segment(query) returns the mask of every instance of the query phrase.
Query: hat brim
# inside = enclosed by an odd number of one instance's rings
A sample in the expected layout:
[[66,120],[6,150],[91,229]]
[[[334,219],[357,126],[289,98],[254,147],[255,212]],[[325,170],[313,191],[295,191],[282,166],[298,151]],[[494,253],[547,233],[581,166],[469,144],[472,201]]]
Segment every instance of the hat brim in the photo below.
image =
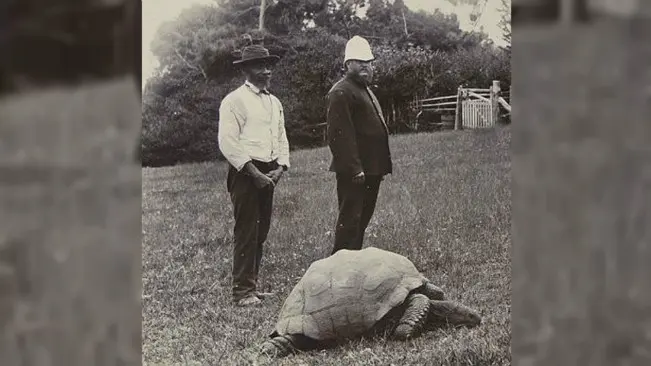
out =
[[237,60],[232,63],[236,65],[241,65],[253,63],[266,62],[277,63],[280,59],[280,57],[275,55],[269,55],[269,56],[253,58],[244,60]]
[[344,64],[349,61],[354,61],[367,62],[374,61],[377,59],[374,57],[369,59],[353,58],[349,58],[344,60],[343,62]]

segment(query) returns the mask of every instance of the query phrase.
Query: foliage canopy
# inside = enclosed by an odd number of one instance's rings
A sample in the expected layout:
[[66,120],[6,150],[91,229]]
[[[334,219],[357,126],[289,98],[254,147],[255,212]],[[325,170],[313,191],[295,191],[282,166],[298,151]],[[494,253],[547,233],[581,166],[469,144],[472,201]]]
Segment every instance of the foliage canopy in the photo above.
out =
[[457,16],[434,12],[412,11],[400,0],[268,0],[265,15],[264,30],[257,30],[261,0],[216,0],[214,5],[195,5],[183,11],[177,19],[162,24],[150,47],[160,64],[154,75],[148,80],[143,93],[143,135],[142,144],[143,164],[156,166],[218,159],[222,156],[217,145],[218,108],[222,98],[243,82],[243,77],[232,64],[243,44],[243,34],[264,37],[264,43],[271,53],[283,57],[273,74],[272,91],[283,103],[291,148],[318,146],[321,142],[321,132],[312,126],[325,122],[325,95],[335,81],[340,77],[345,43],[353,35],[362,35],[368,39],[377,58],[375,89],[393,132],[401,132],[410,117],[408,103],[415,98],[454,94],[460,84],[484,88],[489,86],[492,80],[500,80],[504,89],[510,85],[510,55],[492,43],[484,33],[461,31]]

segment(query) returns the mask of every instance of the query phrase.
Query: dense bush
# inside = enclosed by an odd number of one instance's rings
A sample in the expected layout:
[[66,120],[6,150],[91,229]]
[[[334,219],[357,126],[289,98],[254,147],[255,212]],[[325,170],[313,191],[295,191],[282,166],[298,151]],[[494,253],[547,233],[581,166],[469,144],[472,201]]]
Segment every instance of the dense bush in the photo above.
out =
[[[491,44],[483,34],[461,32],[456,17],[439,13],[429,14],[406,11],[406,20],[413,33],[408,36],[403,35],[401,9],[382,0],[372,0],[365,19],[358,19],[351,10],[365,1],[335,0],[342,5],[338,8],[326,6],[331,2],[312,0],[286,0],[272,4],[266,15],[265,47],[282,58],[274,72],[272,91],[283,102],[291,149],[322,145],[322,129],[313,126],[325,122],[325,94],[340,76],[346,39],[355,34],[377,34],[369,37],[377,59],[375,89],[392,131],[400,132],[412,117],[407,104],[415,98],[454,94],[460,84],[484,88],[489,87],[492,80],[500,80],[504,89],[510,85],[509,55]],[[243,77],[232,63],[242,45],[242,34],[251,32],[251,26],[257,25],[257,12],[254,0],[223,0],[220,7],[196,6],[184,12],[177,21],[164,24],[151,46],[161,65],[157,75],[148,80],[143,97],[143,125],[142,156],[144,165],[165,165],[183,162],[212,160],[221,158],[217,143],[218,110],[222,97],[243,83]],[[317,25],[310,28],[303,26],[311,20]]]

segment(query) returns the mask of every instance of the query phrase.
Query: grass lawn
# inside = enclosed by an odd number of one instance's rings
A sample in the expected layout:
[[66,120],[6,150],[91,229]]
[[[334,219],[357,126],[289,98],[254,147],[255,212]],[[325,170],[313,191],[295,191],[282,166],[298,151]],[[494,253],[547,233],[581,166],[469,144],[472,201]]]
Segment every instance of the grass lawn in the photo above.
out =
[[[285,297],[311,263],[328,255],[333,243],[333,228],[336,217],[336,196],[334,176],[327,171],[330,155],[327,148],[292,152],[292,170],[284,176],[277,188],[271,229],[261,268],[260,290],[277,292],[277,298],[265,300],[265,307],[245,309],[231,306],[230,278],[232,247],[232,207],[225,188],[226,164],[222,162],[197,164],[143,170],[143,342],[144,364],[151,365],[231,365],[265,364],[264,359],[255,359],[253,351],[272,330]],[[461,131],[391,136],[394,171],[382,184],[376,211],[368,230],[365,245],[391,250],[409,257],[423,273],[445,290],[448,298],[478,309],[483,317],[482,326],[473,329],[439,330],[407,342],[376,340],[354,341],[334,350],[310,352],[275,361],[276,365],[510,365],[510,345],[511,241],[510,128],[477,131]]]

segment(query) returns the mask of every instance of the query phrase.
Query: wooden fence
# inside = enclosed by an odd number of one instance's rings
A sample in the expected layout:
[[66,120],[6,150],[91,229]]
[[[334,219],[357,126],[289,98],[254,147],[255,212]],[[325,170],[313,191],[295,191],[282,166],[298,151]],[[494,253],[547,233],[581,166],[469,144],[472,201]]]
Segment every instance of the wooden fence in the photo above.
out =
[[416,99],[410,104],[410,108],[416,112],[415,120],[412,122],[414,129],[418,130],[421,122],[420,119],[423,114],[428,111],[443,114],[454,114],[454,122],[444,122],[436,123],[444,127],[457,129],[470,128],[488,128],[493,126],[498,122],[501,109],[505,109],[507,116],[511,111],[511,107],[508,98],[510,101],[510,91],[505,95],[501,93],[500,81],[494,80],[490,88],[483,89],[479,88],[467,88],[460,86],[456,95],[443,96],[424,99]]

